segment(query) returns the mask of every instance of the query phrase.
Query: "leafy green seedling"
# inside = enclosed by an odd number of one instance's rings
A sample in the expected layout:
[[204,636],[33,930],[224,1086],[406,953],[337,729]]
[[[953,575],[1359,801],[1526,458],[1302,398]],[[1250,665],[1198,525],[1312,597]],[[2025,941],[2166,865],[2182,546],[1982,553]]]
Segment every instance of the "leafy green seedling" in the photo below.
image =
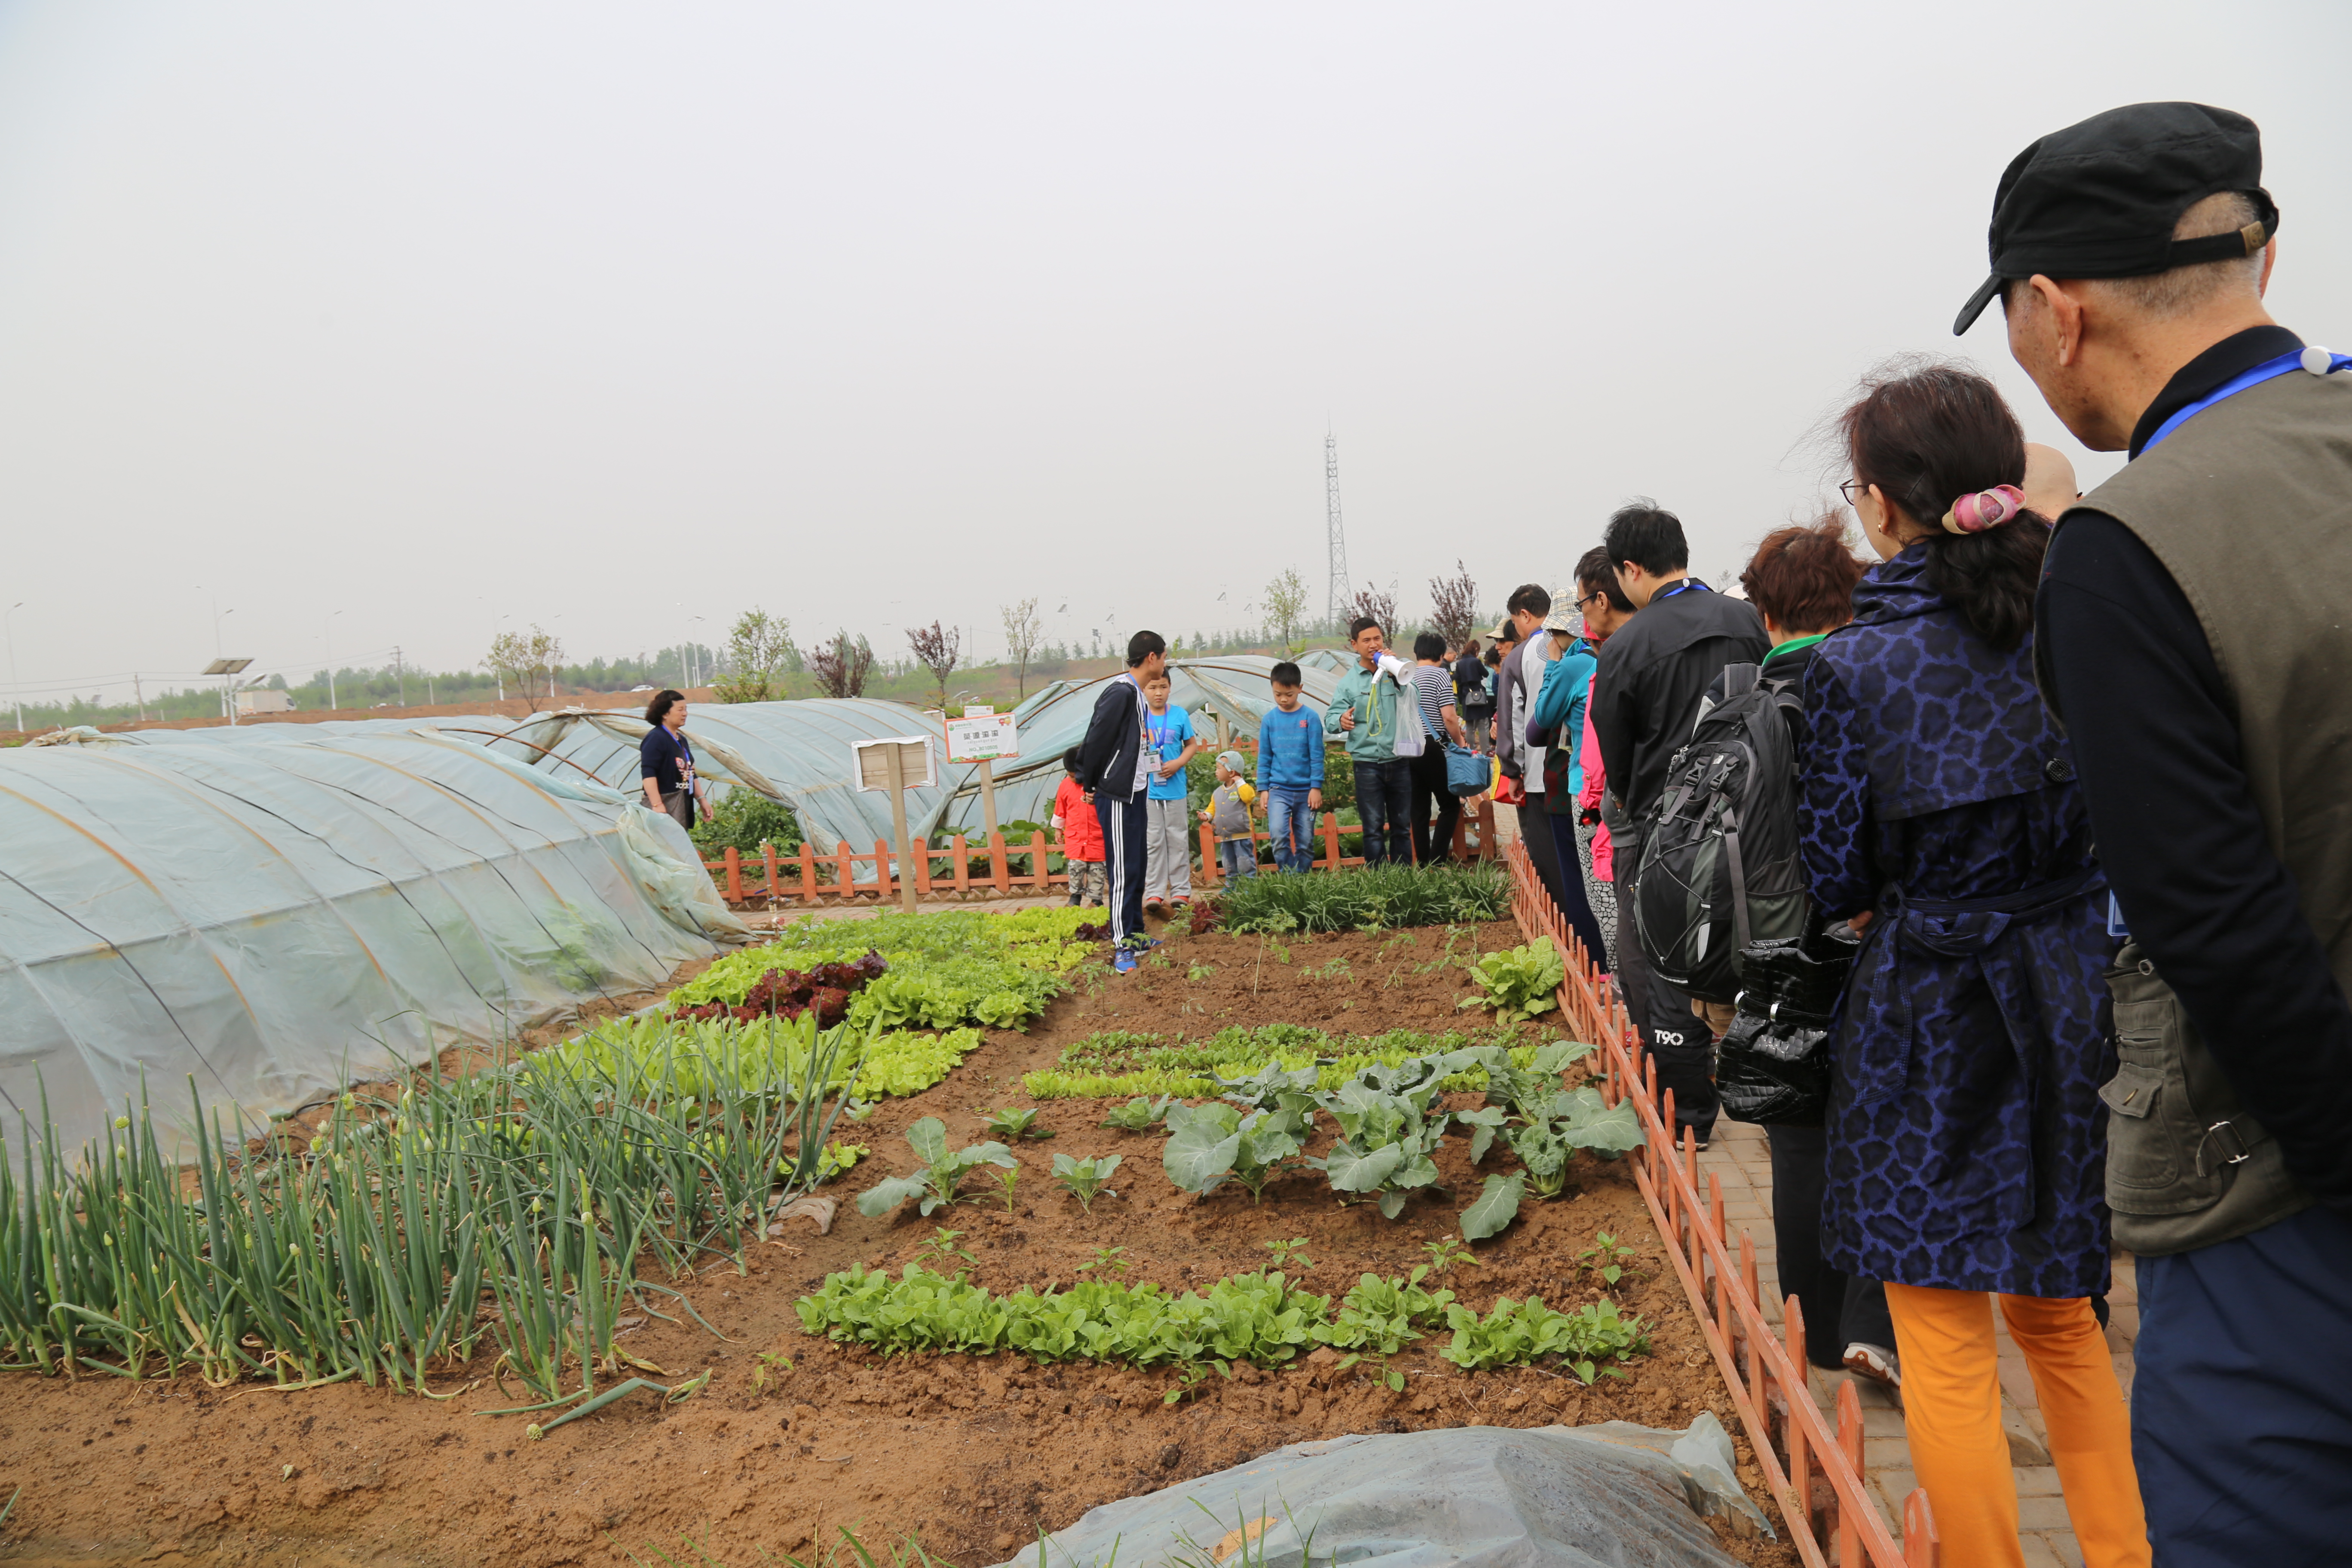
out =
[[1618,1260],[1633,1258],[1636,1254],[1632,1247],[1620,1244],[1612,1235],[1603,1232],[1597,1234],[1595,1246],[1574,1254],[1580,1266],[1598,1272],[1606,1287],[1613,1287],[1626,1271]]
[[1188,970],[1188,981],[1198,982],[1207,979],[1214,973],[1217,966],[1213,963],[1196,962],[1191,964]]
[[1123,1279],[1129,1268],[1124,1247],[1096,1247],[1094,1259],[1079,1266],[1076,1271],[1079,1274],[1093,1273],[1097,1279]]
[[1058,1152],[1055,1157],[1053,1169],[1055,1182],[1080,1202],[1082,1210],[1090,1215],[1092,1201],[1107,1191],[1107,1184],[1124,1157],[1116,1154],[1078,1159]]
[[857,1198],[859,1213],[875,1218],[909,1199],[919,1199],[919,1213],[927,1217],[940,1207],[957,1202],[957,1193],[963,1177],[984,1163],[1009,1168],[1018,1163],[1003,1143],[990,1142],[950,1152],[947,1147],[945,1124],[938,1117],[925,1117],[907,1131],[907,1141],[926,1167],[919,1175],[888,1178]]
[[1001,1172],[994,1177],[1000,1184],[1006,1212],[1010,1214],[1015,1212],[1016,1201],[1016,1191],[1020,1174],[1018,1165],[1011,1169]]
[[916,1250],[917,1258],[936,1266],[950,1257],[961,1258],[965,1263],[977,1264],[974,1255],[953,1245],[962,1232],[944,1227],[937,1227],[933,1236],[919,1245]]
[[1484,1262],[1475,1257],[1469,1247],[1459,1243],[1451,1236],[1423,1245],[1423,1249],[1430,1257],[1429,1271],[1438,1275],[1449,1275],[1460,1264],[1484,1268]]
[[[1211,1367],[1197,1361],[1187,1361],[1180,1370],[1180,1384],[1163,1394],[1163,1405],[1172,1406],[1189,1395],[1196,1394],[1208,1375]],[[1218,1371],[1229,1379],[1233,1376],[1230,1363],[1220,1358],[1213,1363]]]
[[1053,1130],[1034,1125],[1040,1112],[1036,1108],[999,1110],[989,1114],[985,1129],[992,1137],[1011,1144],[1025,1139],[1043,1140],[1055,1136]]
[[1304,1237],[1286,1240],[1270,1240],[1263,1244],[1273,1255],[1273,1268],[1287,1272],[1295,1263],[1300,1268],[1310,1269],[1315,1267],[1313,1260],[1305,1255],[1304,1249],[1308,1244]]
[[1163,1120],[1171,1107],[1179,1103],[1175,1096],[1162,1096],[1156,1100],[1144,1097],[1136,1098],[1125,1105],[1112,1109],[1099,1125],[1107,1128],[1141,1132]]
[[780,1352],[762,1352],[757,1353],[750,1382],[754,1395],[763,1394],[772,1378],[772,1373],[788,1373],[793,1369],[793,1362]]
[[[1391,1366],[1385,1354],[1374,1352],[1375,1374],[1393,1391],[1402,1392],[1405,1386],[1405,1375],[1402,1371]],[[1335,1370],[1346,1371],[1365,1359],[1364,1352],[1353,1352],[1343,1358]]]

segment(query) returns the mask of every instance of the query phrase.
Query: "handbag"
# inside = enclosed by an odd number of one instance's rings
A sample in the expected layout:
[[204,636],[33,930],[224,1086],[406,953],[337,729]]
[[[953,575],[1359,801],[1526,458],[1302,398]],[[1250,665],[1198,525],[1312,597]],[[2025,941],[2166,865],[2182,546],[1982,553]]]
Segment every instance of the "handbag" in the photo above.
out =
[[1753,942],[1741,950],[1740,981],[1733,1021],[1718,1046],[1717,1087],[1723,1112],[1732,1120],[1759,1124],[1821,1126],[1830,1100],[1832,1068],[1829,1035],[1860,943],[1841,924],[1826,934]]
[[1489,772],[1486,758],[1467,748],[1449,742],[1444,742],[1448,790],[1453,795],[1467,797],[1484,793],[1489,786]]

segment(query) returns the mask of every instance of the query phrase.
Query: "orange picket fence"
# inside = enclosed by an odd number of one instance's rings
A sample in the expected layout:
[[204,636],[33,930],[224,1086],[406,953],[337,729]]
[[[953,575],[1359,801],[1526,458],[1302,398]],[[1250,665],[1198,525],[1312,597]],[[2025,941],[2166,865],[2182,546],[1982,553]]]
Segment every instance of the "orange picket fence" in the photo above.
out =
[[[703,864],[729,904],[767,907],[860,899],[886,900],[898,895],[903,872],[887,840],[877,839],[870,850],[855,849],[845,840],[830,854],[803,844],[796,855],[779,855],[772,844],[751,856],[732,847]],[[1069,886],[1066,869],[1052,869],[1053,860],[1066,854],[1064,838],[1036,832],[1024,844],[993,834],[983,847],[954,835],[944,847],[920,847],[912,852],[914,883],[919,900],[1048,896]],[[1473,802],[1455,829],[1453,852],[1458,858],[1496,858],[1492,804]],[[1342,836],[1361,837],[1360,826],[1340,824],[1329,812],[1322,813],[1318,834],[1322,852],[1313,862],[1314,869],[1362,866],[1361,854],[1341,855]],[[1195,873],[1195,886],[1213,889],[1223,882],[1213,830],[1204,822],[1200,828],[1202,864]],[[1253,839],[1268,844],[1271,836],[1259,831]],[[984,858],[984,865],[975,872],[972,862]]]
[[1719,1176],[1709,1173],[1702,1188],[1695,1137],[1685,1130],[1677,1147],[1672,1090],[1659,1095],[1654,1069],[1608,976],[1600,973],[1542,887],[1522,847],[1514,843],[1507,857],[1512,873],[1514,914],[1524,934],[1552,940],[1568,970],[1558,997],[1573,1037],[1599,1042],[1602,1049],[1602,1094],[1612,1105],[1630,1094],[1646,1137],[1634,1157],[1634,1174],[1728,1387],[1761,1472],[1802,1561],[1812,1568],[1937,1568],[1939,1545],[1927,1495],[1916,1488],[1905,1500],[1899,1547],[1866,1489],[1863,1475],[1864,1429],[1860,1405],[1850,1380],[1839,1385],[1833,1431],[1809,1391],[1802,1310],[1793,1294],[1784,1302],[1785,1336],[1773,1331],[1760,1307],[1756,1246],[1748,1229],[1740,1229],[1734,1256]]

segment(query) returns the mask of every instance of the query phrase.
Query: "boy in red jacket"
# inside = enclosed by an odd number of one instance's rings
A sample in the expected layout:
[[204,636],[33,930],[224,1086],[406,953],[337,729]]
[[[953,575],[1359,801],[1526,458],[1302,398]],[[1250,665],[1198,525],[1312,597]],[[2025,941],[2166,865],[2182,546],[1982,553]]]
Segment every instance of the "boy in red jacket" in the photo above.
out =
[[1073,747],[1064,755],[1066,776],[1057,788],[1051,824],[1062,833],[1064,853],[1069,879],[1071,905],[1108,906],[1108,881],[1105,847],[1099,819],[1089,793],[1081,786],[1076,776],[1080,767],[1079,748]]

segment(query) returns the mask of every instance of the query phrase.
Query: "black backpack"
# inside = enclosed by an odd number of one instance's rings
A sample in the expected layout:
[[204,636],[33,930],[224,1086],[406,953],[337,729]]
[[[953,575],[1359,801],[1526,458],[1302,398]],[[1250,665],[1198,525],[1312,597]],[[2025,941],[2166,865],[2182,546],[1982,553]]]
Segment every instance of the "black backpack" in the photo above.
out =
[[1661,977],[1701,1001],[1731,1004],[1740,989],[1740,952],[1752,942],[1802,936],[1810,910],[1797,842],[1794,751],[1785,713],[1802,707],[1795,679],[1760,681],[1758,665],[1741,663],[1725,667],[1723,701],[1702,709],[1690,739],[1671,762],[1665,789],[1645,821],[1641,855],[1630,889],[1635,933],[1643,955]]

